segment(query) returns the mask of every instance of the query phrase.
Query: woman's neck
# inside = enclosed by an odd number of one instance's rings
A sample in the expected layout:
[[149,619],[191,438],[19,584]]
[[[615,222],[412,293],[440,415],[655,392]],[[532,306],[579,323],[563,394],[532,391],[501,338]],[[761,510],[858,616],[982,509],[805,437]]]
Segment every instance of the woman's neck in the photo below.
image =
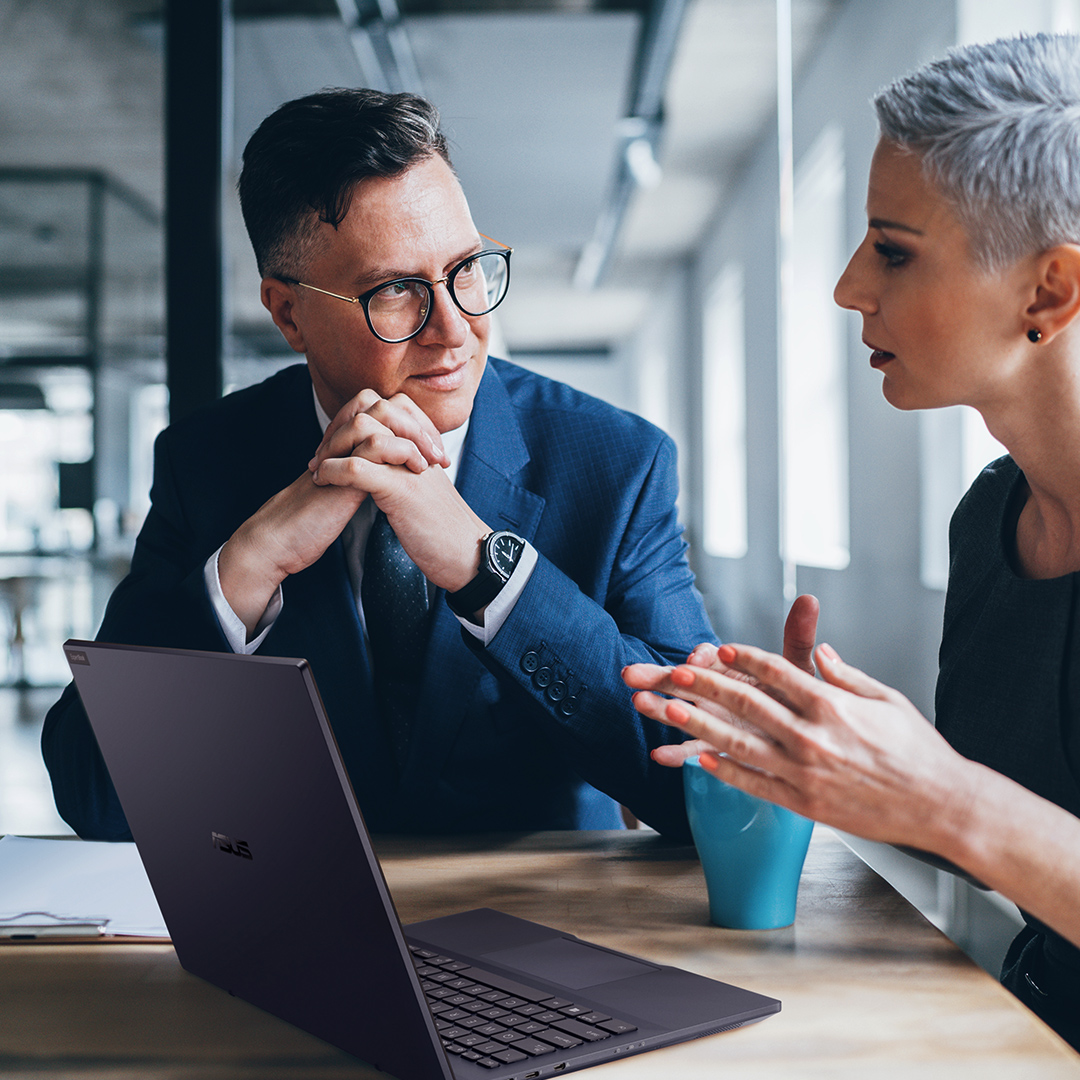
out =
[[1030,493],[1017,521],[1016,548],[1020,571],[1026,577],[1044,580],[1080,570],[1080,383],[1071,365],[1050,378],[1051,363],[1047,363],[1043,379],[1031,380],[1023,392],[1011,396],[1002,406],[980,409],[989,430],[1006,448],[1025,476]]

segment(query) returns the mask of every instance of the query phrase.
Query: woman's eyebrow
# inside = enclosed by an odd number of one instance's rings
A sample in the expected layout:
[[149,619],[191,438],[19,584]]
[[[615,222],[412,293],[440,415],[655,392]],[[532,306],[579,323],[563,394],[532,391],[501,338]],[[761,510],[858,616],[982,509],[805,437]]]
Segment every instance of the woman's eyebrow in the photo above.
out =
[[924,235],[922,231],[909,225],[882,218],[871,218],[868,223],[870,228],[875,229],[886,229],[899,230],[920,236]]

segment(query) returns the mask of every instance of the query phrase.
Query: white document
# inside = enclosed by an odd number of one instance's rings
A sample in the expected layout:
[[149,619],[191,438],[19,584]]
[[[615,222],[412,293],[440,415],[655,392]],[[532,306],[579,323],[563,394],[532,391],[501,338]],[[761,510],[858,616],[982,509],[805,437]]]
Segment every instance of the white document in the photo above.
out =
[[[8,835],[0,839],[0,924],[11,923],[45,925],[55,921],[56,927],[101,924],[101,933],[166,938],[168,933],[134,843],[114,843],[67,840],[35,839]],[[43,913],[44,917],[27,913]]]

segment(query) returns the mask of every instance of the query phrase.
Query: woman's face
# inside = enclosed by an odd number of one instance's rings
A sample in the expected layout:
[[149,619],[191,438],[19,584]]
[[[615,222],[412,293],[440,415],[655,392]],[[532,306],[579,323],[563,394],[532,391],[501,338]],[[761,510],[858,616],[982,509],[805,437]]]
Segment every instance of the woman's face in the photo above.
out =
[[863,342],[873,351],[869,363],[884,374],[883,392],[888,402],[901,409],[929,408],[962,403],[982,408],[1008,392],[1009,375],[1015,373],[1026,340],[1023,314],[1027,304],[1025,288],[1031,284],[1025,260],[1001,272],[986,273],[972,259],[968,235],[945,198],[923,176],[921,158],[884,139],[877,147],[870,170],[867,202],[868,232],[836,286],[834,297],[839,305],[859,312],[863,318]]

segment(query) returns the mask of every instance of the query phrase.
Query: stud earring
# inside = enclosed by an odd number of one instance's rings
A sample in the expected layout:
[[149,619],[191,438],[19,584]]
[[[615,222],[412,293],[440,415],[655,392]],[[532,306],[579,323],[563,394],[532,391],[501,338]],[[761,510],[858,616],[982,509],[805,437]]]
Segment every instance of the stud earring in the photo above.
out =
[[1027,335],[1028,339],[1033,343],[1038,343],[1042,340],[1042,335],[1041,331],[1034,327],[1028,330]]

